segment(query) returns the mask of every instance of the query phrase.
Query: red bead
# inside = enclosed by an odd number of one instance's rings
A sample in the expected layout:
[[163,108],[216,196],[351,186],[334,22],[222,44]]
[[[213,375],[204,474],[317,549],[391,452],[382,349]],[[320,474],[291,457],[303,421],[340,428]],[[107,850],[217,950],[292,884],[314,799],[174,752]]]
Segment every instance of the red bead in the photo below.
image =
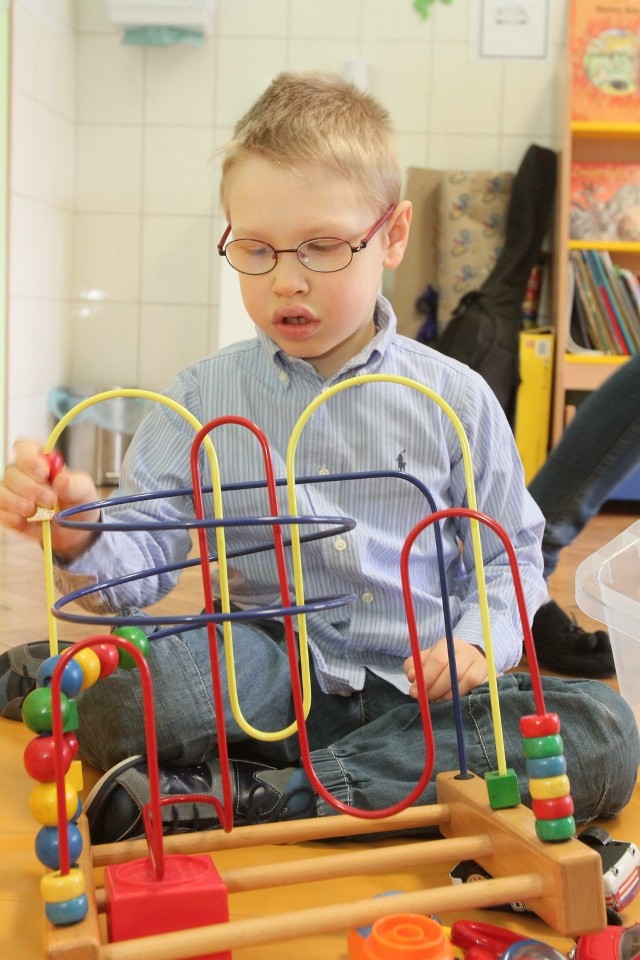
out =
[[545,799],[533,800],[532,805],[532,809],[535,817],[540,820],[561,819],[573,814],[574,810],[574,805],[573,800],[570,794],[550,799]]
[[79,751],[79,742],[77,734],[73,731],[70,731],[63,734],[64,740],[65,740],[70,751],[70,755],[72,760],[76,757]]
[[57,450],[54,450],[47,455],[49,462],[49,481],[53,481],[57,475],[61,472],[64,467],[64,460],[61,453]]
[[114,644],[105,642],[93,644],[91,648],[99,658],[101,665],[99,679],[103,679],[115,672],[119,665],[119,652],[118,647]]
[[533,738],[542,737],[559,733],[561,726],[559,716],[555,713],[547,713],[539,715],[529,715],[521,717],[520,722],[520,728],[522,736],[528,738]]
[[[33,739],[28,743],[24,753],[23,761],[27,773],[34,779],[40,782],[50,782],[55,780],[55,761],[54,740],[53,736],[41,736]],[[71,752],[68,744],[63,741],[62,745],[63,767],[63,774],[67,773],[72,762]]]

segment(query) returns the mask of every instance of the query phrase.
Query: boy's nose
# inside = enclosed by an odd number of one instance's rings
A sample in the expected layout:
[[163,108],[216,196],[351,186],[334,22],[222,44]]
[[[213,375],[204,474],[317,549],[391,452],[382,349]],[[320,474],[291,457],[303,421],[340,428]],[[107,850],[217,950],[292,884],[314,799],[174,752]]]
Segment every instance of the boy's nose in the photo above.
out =
[[300,292],[307,291],[309,270],[300,262],[295,252],[287,252],[278,254],[277,264],[271,272],[273,290],[280,295],[287,296]]

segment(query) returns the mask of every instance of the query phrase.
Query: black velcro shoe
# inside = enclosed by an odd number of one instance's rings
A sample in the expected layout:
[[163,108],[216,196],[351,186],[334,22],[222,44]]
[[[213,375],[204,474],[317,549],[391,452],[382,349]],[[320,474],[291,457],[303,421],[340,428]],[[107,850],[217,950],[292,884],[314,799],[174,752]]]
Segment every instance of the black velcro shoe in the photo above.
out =
[[[280,769],[248,761],[229,761],[235,826],[316,816],[316,796],[301,768]],[[142,809],[150,800],[147,764],[144,756],[133,756],[112,767],[94,786],[84,804],[92,843],[100,844],[144,836]],[[159,772],[161,797],[194,794],[210,795],[223,801],[219,759],[188,766],[161,765]],[[163,834],[184,833],[219,828],[219,821],[213,804],[180,802],[162,807]]]
[[[17,721],[22,721],[21,711],[24,698],[35,689],[37,672],[42,662],[50,657],[50,641],[37,641],[11,648],[0,655],[0,716]],[[70,646],[68,642],[59,644],[59,653]]]
[[535,614],[532,625],[532,633],[538,661],[541,666],[554,671],[572,676],[590,678],[606,678],[615,676],[615,665],[608,634],[603,630],[597,630],[591,633],[584,630],[552,600],[544,604]]

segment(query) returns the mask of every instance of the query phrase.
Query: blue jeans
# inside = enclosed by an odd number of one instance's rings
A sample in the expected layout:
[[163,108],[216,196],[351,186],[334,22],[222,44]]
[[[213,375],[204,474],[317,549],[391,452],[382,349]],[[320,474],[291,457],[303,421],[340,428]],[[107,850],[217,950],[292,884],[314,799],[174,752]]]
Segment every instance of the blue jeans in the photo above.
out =
[[[318,778],[333,795],[345,803],[362,808],[383,808],[399,802],[410,792],[422,774],[425,752],[418,703],[368,671],[364,689],[349,696],[325,695],[313,677],[312,703],[307,726],[312,761]],[[543,678],[547,710],[560,714],[565,753],[578,822],[616,815],[630,799],[640,761],[640,742],[632,710],[610,687],[595,681]],[[194,764],[216,751],[209,651],[203,629],[178,636],[152,640],[149,661],[153,682],[160,761],[184,764]],[[262,620],[254,623],[236,623],[233,629],[238,695],[247,722],[262,730],[282,729],[293,720],[288,663],[281,624]],[[102,770],[131,755],[146,752],[138,671],[119,671],[85,691],[79,700],[81,755]],[[530,802],[519,724],[520,716],[535,712],[529,674],[510,674],[499,679],[500,700],[507,762],[517,773],[524,803]],[[480,776],[497,767],[488,686],[484,684],[462,698],[468,768]],[[225,713],[230,756],[283,766],[298,764],[299,754],[297,736],[270,743],[249,739],[232,717],[226,693]],[[434,773],[460,769],[451,701],[430,704],[436,747]],[[433,779],[418,802],[435,803],[435,784]],[[329,815],[334,809],[323,799],[318,801],[318,814]]]
[[547,579],[555,569],[561,549],[572,542],[592,516],[596,513],[618,484],[640,465],[640,354],[636,354],[618,371],[580,405],[573,420],[529,486],[529,490],[544,515],[546,523],[543,541],[544,573]]

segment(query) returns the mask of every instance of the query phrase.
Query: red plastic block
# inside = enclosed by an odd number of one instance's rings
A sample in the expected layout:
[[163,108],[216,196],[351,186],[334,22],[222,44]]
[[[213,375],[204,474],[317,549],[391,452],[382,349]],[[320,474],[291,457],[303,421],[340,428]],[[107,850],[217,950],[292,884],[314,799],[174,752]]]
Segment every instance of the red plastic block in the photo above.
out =
[[[172,855],[164,858],[164,878],[157,881],[149,858],[105,867],[105,883],[109,940],[115,942],[228,921],[228,897],[226,888],[209,855]],[[233,960],[230,950],[197,956],[194,960]]]

